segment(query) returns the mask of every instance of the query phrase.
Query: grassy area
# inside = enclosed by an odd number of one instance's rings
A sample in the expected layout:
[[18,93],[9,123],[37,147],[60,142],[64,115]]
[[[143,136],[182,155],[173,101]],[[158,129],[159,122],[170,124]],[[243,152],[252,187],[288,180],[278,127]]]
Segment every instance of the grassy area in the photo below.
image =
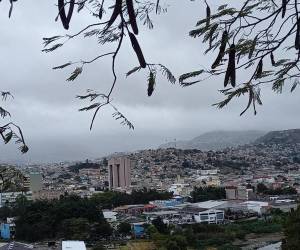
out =
[[231,249],[240,249],[237,247],[232,245],[232,242],[237,239],[241,239],[241,240],[245,239],[246,235],[253,234],[266,234],[280,232],[282,231],[282,225],[277,223],[262,221],[264,220],[254,220],[256,221],[228,224],[230,225],[223,225],[219,226],[215,225],[207,225],[206,231],[196,234],[196,239],[199,241],[197,246],[194,246],[198,249],[205,249],[209,246],[218,247],[216,248],[222,250]]
[[175,246],[181,246],[177,250],[235,250],[242,249],[238,246],[247,243],[248,237],[259,237],[265,235],[270,237],[274,234],[282,232],[282,225],[277,221],[254,220],[252,221],[242,222],[225,225],[207,225],[201,224],[187,225],[182,228],[183,229],[177,228],[170,229],[169,233],[160,233],[151,225],[150,236],[151,240],[131,240],[124,246],[120,246],[118,250],[173,250]]
[[129,241],[126,246],[124,246],[120,247],[120,250],[153,250],[157,249],[155,245],[152,241],[145,241],[141,240],[139,241]]

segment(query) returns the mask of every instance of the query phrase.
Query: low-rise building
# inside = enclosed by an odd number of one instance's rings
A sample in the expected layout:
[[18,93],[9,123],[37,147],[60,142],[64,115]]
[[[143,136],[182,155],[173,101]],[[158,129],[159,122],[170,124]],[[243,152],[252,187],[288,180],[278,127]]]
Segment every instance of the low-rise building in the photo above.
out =
[[82,241],[62,241],[62,250],[86,250],[86,247],[84,242]]
[[196,213],[193,215],[194,219],[197,223],[218,224],[223,223],[224,221],[224,211],[222,210],[208,209],[210,210],[201,211],[203,212]]
[[10,205],[15,203],[17,198],[23,195],[24,196],[28,199],[26,200],[32,200],[32,192],[28,191],[30,192],[10,192],[0,193],[0,207],[3,207],[5,205]]
[[111,211],[103,211],[103,215],[107,222],[112,223],[117,221],[117,212]]

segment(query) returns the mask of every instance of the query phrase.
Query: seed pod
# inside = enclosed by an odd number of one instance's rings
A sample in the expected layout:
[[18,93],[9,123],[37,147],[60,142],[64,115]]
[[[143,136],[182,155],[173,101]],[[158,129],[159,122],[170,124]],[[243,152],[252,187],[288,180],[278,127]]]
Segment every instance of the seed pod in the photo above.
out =
[[155,77],[153,72],[151,70],[148,78],[148,96],[151,96],[154,90],[155,81]]
[[286,11],[287,4],[287,0],[282,0],[282,18],[284,18]]
[[274,57],[273,51],[272,53],[271,51],[270,57],[272,66],[275,66],[276,64]]
[[236,70],[235,63],[236,51],[235,46],[233,43],[230,48],[229,55],[230,72],[231,83],[232,87],[235,87],[236,85]]
[[298,50],[300,49],[300,18],[297,22],[297,27],[295,39],[295,49]]
[[102,0],[101,6],[99,10],[99,14],[98,14],[100,21],[102,18],[103,14],[103,10],[104,0]]
[[249,52],[248,59],[252,59],[251,58],[254,52],[256,45],[258,36],[257,34],[252,42]]
[[228,32],[225,30],[222,35],[221,44],[220,46],[218,55],[216,59],[212,65],[211,68],[213,69],[217,67],[220,63],[222,59],[223,58],[225,53],[226,45],[228,38]]
[[69,29],[69,25],[73,12],[75,4],[75,0],[70,0],[70,4],[68,12],[68,15],[66,15],[65,8],[65,1],[63,0],[58,0],[58,9],[60,18],[62,22],[64,28],[68,30]]
[[255,76],[256,79],[261,78],[263,70],[263,59],[261,59],[258,64]]
[[5,139],[5,144],[6,144],[11,140],[13,136],[13,132],[11,131],[8,133],[7,133],[4,139]]
[[141,49],[139,44],[134,34],[130,32],[129,31],[129,35],[131,42],[132,46],[138,58],[140,65],[142,68],[146,68],[146,64],[147,65]]
[[64,28],[67,29],[69,29],[69,22],[68,24],[67,19],[65,11],[65,5],[64,0],[58,0],[58,9],[60,18]]
[[134,34],[138,35],[138,27],[137,25],[135,12],[133,2],[132,0],[126,0],[127,9],[128,11],[129,19],[132,29],[134,33]]
[[159,8],[159,4],[160,0],[157,0],[156,7],[156,14],[158,14]]
[[230,47],[229,53],[229,57],[227,69],[225,75],[224,83],[224,87],[226,87],[228,85],[229,81],[230,80],[232,87],[235,87],[236,85],[236,74],[235,61],[236,51],[235,46],[233,43]]
[[118,16],[122,11],[122,0],[116,0],[115,3],[114,9],[109,21],[108,22],[106,29],[108,29],[114,22]]
[[68,25],[70,23],[72,16],[75,4],[75,0],[70,0],[70,4],[68,13],[67,18]]
[[206,26],[207,28],[210,24],[211,13],[211,9],[210,9],[209,5],[207,5],[206,10]]

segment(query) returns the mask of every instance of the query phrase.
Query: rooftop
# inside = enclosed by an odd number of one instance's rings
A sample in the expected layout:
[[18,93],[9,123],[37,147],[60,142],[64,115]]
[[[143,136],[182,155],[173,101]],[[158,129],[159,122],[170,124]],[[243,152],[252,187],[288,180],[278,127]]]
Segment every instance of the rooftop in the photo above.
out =
[[226,201],[221,201],[209,200],[209,201],[194,203],[193,205],[197,207],[209,209],[217,207],[225,204],[226,203],[228,202]]
[[62,241],[62,250],[86,250],[86,247],[84,242],[82,241]]

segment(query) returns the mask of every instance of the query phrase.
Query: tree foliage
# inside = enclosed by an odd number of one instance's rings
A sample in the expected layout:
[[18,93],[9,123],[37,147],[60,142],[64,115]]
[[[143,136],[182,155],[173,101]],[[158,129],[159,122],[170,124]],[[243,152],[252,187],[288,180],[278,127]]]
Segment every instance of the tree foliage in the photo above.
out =
[[[22,153],[26,153],[29,149],[25,142],[25,141],[21,128],[17,125],[11,121],[10,121],[3,124],[0,124],[0,137],[5,144],[7,144],[12,141],[13,141],[17,144],[19,144],[19,149]],[[0,104],[0,118],[5,119],[11,118],[11,113]],[[8,97],[13,98],[12,94],[10,92],[4,91],[0,91],[0,94],[2,98],[2,102],[6,101]]]
[[296,189],[292,187],[288,187],[272,189],[268,188],[265,184],[261,183],[260,182],[257,186],[257,193],[261,194],[270,195],[293,195],[297,194],[297,190]]
[[216,200],[225,199],[226,197],[226,195],[225,188],[221,187],[195,187],[193,191],[191,193],[191,201],[194,202],[199,202],[211,200]]
[[[261,86],[266,85],[270,85],[275,92],[282,93],[284,84],[289,84],[292,93],[298,85],[299,69],[298,65],[300,56],[299,52],[300,46],[300,33],[299,4],[297,0],[278,1],[270,0],[261,1],[259,0],[245,0],[238,3],[230,3],[219,6],[216,11],[209,11],[206,17],[199,20],[196,25],[196,28],[190,31],[190,36],[196,38],[202,38],[202,42],[207,44],[208,48],[204,53],[208,53],[218,50],[218,54],[210,69],[202,69],[182,75],[179,80],[182,86],[189,86],[214,76],[224,75],[224,89],[219,91],[227,97],[222,101],[215,104],[218,108],[223,108],[233,99],[244,95],[248,95],[248,102],[245,108],[240,115],[244,114],[252,105],[255,115],[257,112],[256,105],[263,105],[260,96]],[[207,0],[207,8],[210,8]],[[196,80],[190,80],[196,78]]]
[[129,223],[125,222],[121,222],[118,226],[118,232],[121,236],[122,235],[126,236],[131,234],[131,225]]
[[285,250],[287,250],[298,249],[300,245],[300,239],[299,235],[300,229],[300,206],[298,209],[290,214],[285,224],[284,231],[286,237],[283,241],[282,249]]
[[172,193],[166,192],[159,192],[155,190],[151,189],[150,190],[145,189],[141,190],[133,190],[131,194],[110,191],[102,193],[96,194],[91,198],[95,202],[102,205],[100,207],[108,209],[119,206],[123,205],[142,204],[146,204],[150,202],[148,201],[159,200],[164,200],[172,198]]
[[[262,85],[271,84],[274,91],[278,93],[282,92],[285,83],[291,83],[291,93],[298,85],[299,70],[298,66],[300,42],[300,24],[298,10],[298,0],[277,1],[271,0],[244,0],[244,2],[224,4],[215,9],[210,8],[210,1],[205,1],[206,7],[206,17],[202,17],[197,21],[196,26],[189,34],[194,38],[202,38],[202,43],[209,45],[205,53],[219,52],[212,64],[211,69],[198,69],[194,71],[182,74],[177,80],[182,87],[190,86],[214,76],[224,75],[224,88],[219,91],[225,95],[224,101],[214,104],[221,109],[235,98],[246,95],[248,96],[248,103],[240,115],[244,114],[252,105],[255,115],[257,111],[257,105],[262,105],[260,90]],[[121,119],[123,124],[134,130],[133,124],[112,104],[111,96],[117,83],[117,78],[115,64],[125,39],[129,40],[132,46],[132,53],[136,55],[139,64],[128,71],[127,76],[143,71],[147,71],[148,96],[151,96],[157,83],[157,73],[160,72],[171,83],[176,83],[177,79],[167,67],[159,63],[149,63],[149,58],[144,58],[142,42],[138,41],[139,26],[144,25],[150,29],[154,28],[152,19],[154,15],[166,12],[168,5],[157,0],[147,1],[115,0],[112,7],[106,1],[90,0],[78,0],[64,3],[62,10],[68,5],[78,5],[78,13],[86,9],[98,22],[90,24],[74,34],[58,35],[44,39],[45,52],[51,52],[64,46],[66,42],[79,36],[88,37],[95,37],[101,46],[110,43],[115,44],[115,49],[111,51],[106,51],[89,60],[82,60],[75,62],[68,62],[53,68],[58,69],[74,66],[76,67],[67,81],[73,81],[81,74],[87,65],[105,57],[111,57],[113,81],[110,90],[105,94],[92,90],[88,90],[87,94],[78,96],[79,99],[88,99],[90,104],[79,111],[94,111],[91,127],[99,110],[106,106],[111,106],[113,110],[113,116],[117,119]],[[63,25],[68,28],[71,20],[65,20],[61,17],[63,13],[59,12]],[[285,51],[284,56],[280,51]]]
[[99,205],[89,199],[71,195],[72,196],[65,196],[57,200],[40,200],[32,202],[23,198],[18,199],[15,205],[11,207],[5,207],[0,209],[1,218],[6,219],[6,215],[17,217],[16,224],[16,238],[20,240],[30,241],[31,242],[57,238],[90,240],[101,237],[107,237],[112,231],[109,225],[104,219]]

